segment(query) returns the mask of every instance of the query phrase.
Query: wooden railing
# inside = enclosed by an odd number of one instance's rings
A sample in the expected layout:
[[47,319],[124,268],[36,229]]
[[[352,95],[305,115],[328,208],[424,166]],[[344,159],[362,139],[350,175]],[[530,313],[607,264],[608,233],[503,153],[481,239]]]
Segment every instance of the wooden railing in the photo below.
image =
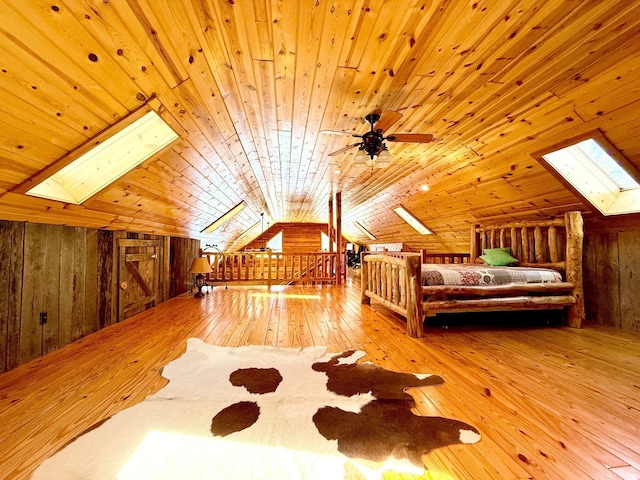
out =
[[206,252],[202,255],[207,257],[212,269],[211,273],[207,274],[207,282],[232,282],[262,284],[270,286],[274,284],[309,283],[336,283],[336,252],[284,253],[276,253],[268,251],[259,252]]

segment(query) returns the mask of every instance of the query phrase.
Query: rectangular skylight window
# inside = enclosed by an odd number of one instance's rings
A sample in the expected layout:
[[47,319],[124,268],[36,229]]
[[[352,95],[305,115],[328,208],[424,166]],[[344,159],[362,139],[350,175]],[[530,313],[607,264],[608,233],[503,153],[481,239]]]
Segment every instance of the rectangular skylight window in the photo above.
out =
[[[84,153],[61,169],[26,192],[26,194],[73,204],[82,203],[161,150],[178,138],[177,134],[170,128],[154,110],[151,110],[113,135],[106,131],[100,138],[108,136],[104,141],[94,141],[97,145]],[[113,129],[119,129],[116,124]]]
[[605,215],[640,212],[640,184],[636,179],[640,177],[632,165],[627,162],[621,154],[600,135],[597,135],[553,151],[540,154],[539,157],[549,166],[579,195]]
[[428,235],[432,233],[421,221],[402,206],[398,206],[392,210],[397,214],[407,223],[415,230],[422,235]]
[[245,201],[242,201],[213,222],[202,230],[200,233],[211,233],[228,221],[246,207]]
[[363,226],[363,225],[356,221],[354,224],[362,233],[372,240],[377,240],[377,238]]
[[640,187],[640,185],[625,171],[623,167],[616,162],[594,139],[591,138],[552,153],[543,157],[546,159],[550,155],[563,155],[571,157],[583,156],[583,159],[577,159],[580,161],[585,159],[592,162],[599,167],[608,178],[615,183],[619,190],[631,189]]

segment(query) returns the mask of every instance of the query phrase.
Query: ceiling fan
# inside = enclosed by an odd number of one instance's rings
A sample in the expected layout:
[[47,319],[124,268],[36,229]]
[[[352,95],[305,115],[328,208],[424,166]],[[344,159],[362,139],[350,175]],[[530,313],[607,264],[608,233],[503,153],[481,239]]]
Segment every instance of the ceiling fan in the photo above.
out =
[[363,119],[370,124],[370,131],[363,134],[351,134],[347,132],[335,131],[325,131],[325,133],[330,133],[341,134],[361,138],[361,141],[355,143],[342,148],[327,155],[332,156],[341,154],[354,147],[358,147],[358,152],[354,160],[357,163],[363,164],[371,160],[375,160],[376,164],[380,166],[388,163],[391,159],[391,155],[388,150],[385,141],[394,142],[429,143],[434,140],[433,134],[415,134],[405,133],[384,135],[383,132],[402,117],[401,113],[393,111],[388,111],[382,115],[375,113],[367,114]]

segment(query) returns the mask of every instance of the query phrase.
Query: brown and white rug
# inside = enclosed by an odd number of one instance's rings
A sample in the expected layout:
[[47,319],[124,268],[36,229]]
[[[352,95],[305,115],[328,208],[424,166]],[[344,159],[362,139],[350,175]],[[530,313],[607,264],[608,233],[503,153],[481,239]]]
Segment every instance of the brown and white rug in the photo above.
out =
[[370,363],[356,363],[365,352],[328,353],[325,347],[286,349],[262,346],[230,348],[209,345],[197,339],[188,339],[186,354],[164,367],[163,374],[170,384],[143,402],[119,413],[96,428],[91,429],[41,465],[34,475],[33,479],[116,479],[120,480],[183,479],[343,479],[347,470],[357,469],[361,478],[380,478],[384,471],[424,474],[421,456],[432,449],[453,444],[478,442],[481,437],[475,428],[460,421],[438,417],[421,417],[410,412],[415,401],[404,390],[409,387],[438,385],[444,382],[439,376],[405,374],[388,371]]

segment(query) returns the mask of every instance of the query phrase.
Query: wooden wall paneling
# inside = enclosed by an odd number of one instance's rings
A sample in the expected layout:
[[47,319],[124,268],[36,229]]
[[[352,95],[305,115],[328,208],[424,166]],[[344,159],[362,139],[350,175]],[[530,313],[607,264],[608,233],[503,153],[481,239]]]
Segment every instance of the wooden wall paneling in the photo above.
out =
[[613,232],[605,232],[596,235],[596,264],[598,307],[598,317],[599,323],[620,327],[620,298],[619,269],[617,233]]
[[638,215],[624,215],[612,217],[604,217],[597,215],[586,216],[584,262],[585,300],[589,322],[613,326],[633,331],[639,331],[640,305],[637,290],[637,276],[640,269],[640,261],[637,253],[640,249],[640,224]]
[[86,229],[68,227],[62,229],[61,234],[60,252],[59,307],[59,344],[64,345],[82,336],[82,317],[84,316],[85,298],[86,246]]
[[39,323],[39,315],[43,301],[44,290],[39,287],[45,277],[42,263],[44,258],[44,246],[41,235],[34,235],[32,231],[44,232],[45,226],[26,223],[25,228],[23,280],[22,286],[23,292],[29,292],[22,295],[20,327],[20,344],[19,363],[23,363],[40,355],[42,350],[42,329]]
[[[0,240],[4,246],[0,253],[0,372],[8,370],[96,331],[117,321],[117,276],[115,272],[116,261],[114,245],[120,239],[139,236],[139,234],[72,227],[5,221],[0,221]],[[171,274],[170,268],[171,238],[152,235],[145,235],[150,240],[136,240],[143,243],[160,243],[152,270],[164,269],[164,286],[157,280],[149,280],[150,288],[162,295],[168,296]],[[177,239],[182,245],[184,261],[178,270],[184,279],[185,291],[191,284],[191,277],[187,272],[192,258],[199,253],[199,240]],[[47,323],[40,324],[40,312],[47,312]],[[142,268],[142,276],[150,273]]]
[[[27,223],[25,229],[22,310],[20,333],[20,364],[39,356],[44,352],[54,349],[57,345],[58,321],[59,307],[58,302],[60,270],[60,261],[61,227],[50,225],[44,225]],[[47,324],[41,325],[40,316],[45,311],[47,315]]]
[[20,329],[23,265],[23,254],[25,230],[25,223],[19,222],[0,221],[0,241],[4,247],[0,251],[0,372],[14,368],[19,365]]
[[[148,286],[151,290],[154,298],[153,303],[148,305],[151,307],[159,304],[160,278],[160,272],[162,264],[160,251],[163,244],[161,236],[157,235],[145,235],[145,238],[152,240],[155,242],[153,247],[145,247],[141,249],[144,253],[152,258],[152,261],[139,264],[139,268],[147,280]],[[144,309],[138,310],[143,311]]]
[[605,263],[604,254],[603,254],[607,247],[606,241],[606,234],[598,234],[594,236],[594,242],[595,279],[595,290],[592,292],[596,295],[597,301],[597,323],[607,325],[615,325],[610,312],[604,308],[608,303],[607,289],[601,287],[604,285],[605,277]]
[[640,279],[640,261],[639,238],[638,231],[618,232],[617,238],[618,242],[619,270],[620,327],[627,330],[640,331],[640,295],[638,295],[638,282]]
[[59,296],[59,336],[58,341],[59,347],[98,330],[99,326],[97,315],[98,295],[98,241],[97,230],[71,227],[61,227]]
[[157,303],[160,303],[170,298],[171,273],[170,254],[170,237],[164,236],[160,238],[160,245],[158,255],[158,278],[157,299]]
[[118,232],[106,231],[98,231],[97,245],[98,269],[98,305],[97,312],[99,329],[103,328],[117,322],[117,275],[115,275],[114,264],[115,249],[114,247],[115,237]]
[[99,330],[100,326],[98,307],[99,303],[98,299],[101,292],[101,287],[100,283],[101,273],[99,266],[99,230],[93,229],[88,229],[86,239],[86,259],[85,282],[85,313],[82,319],[82,337]]
[[[180,278],[180,266],[182,263],[179,257],[179,242],[183,239],[171,237],[170,240],[170,250],[169,254],[170,268],[170,291],[169,293],[170,297],[174,297],[178,295],[179,285],[181,283]],[[185,272],[188,270],[189,266],[187,266]]]
[[[281,231],[283,235],[282,242],[283,251],[289,253],[304,253],[320,251],[321,247],[321,233],[327,233],[328,229],[327,224],[321,223],[279,223],[269,227],[269,229],[264,233],[265,243]],[[262,247],[262,237],[258,236],[247,244],[245,248],[250,249],[257,249]]]
[[[61,268],[61,302],[64,297],[71,298],[72,308],[72,313],[69,319],[61,314],[61,326],[65,325],[64,329],[61,328],[61,334],[60,345],[64,345],[84,336],[84,319],[87,315],[87,277],[89,271],[95,271],[95,265],[92,270],[88,262],[88,230],[84,228],[79,228],[65,227],[65,231],[71,232],[72,242],[70,246],[73,255],[73,259],[71,271],[71,276],[65,278]],[[63,338],[63,333],[71,335]],[[66,328],[67,324],[70,328]]]
[[283,226],[283,251],[289,253],[303,253],[321,250],[321,232],[328,228],[323,224],[300,224],[298,225],[287,225]]
[[43,332],[42,345],[42,355],[58,348],[60,344],[61,319],[60,310],[61,286],[61,263],[62,237],[66,227],[60,226],[45,225],[44,265],[43,274],[40,280],[40,284],[35,287],[44,290],[44,298],[41,310],[47,313],[48,320],[42,327]]
[[188,273],[193,258],[200,255],[200,240],[171,237],[170,242],[170,255],[171,273],[170,296],[174,297],[183,293],[189,290],[193,283],[192,274]]
[[586,234],[584,238],[583,263],[583,268],[584,294],[586,317],[587,322],[591,322],[601,324],[598,314],[597,272],[596,255],[596,235],[590,235]]
[[194,257],[201,255],[201,243],[199,240],[191,239],[186,239],[186,261],[187,267],[183,271],[186,278],[184,291],[188,291],[191,286],[193,282],[192,274],[188,273],[189,268]]

